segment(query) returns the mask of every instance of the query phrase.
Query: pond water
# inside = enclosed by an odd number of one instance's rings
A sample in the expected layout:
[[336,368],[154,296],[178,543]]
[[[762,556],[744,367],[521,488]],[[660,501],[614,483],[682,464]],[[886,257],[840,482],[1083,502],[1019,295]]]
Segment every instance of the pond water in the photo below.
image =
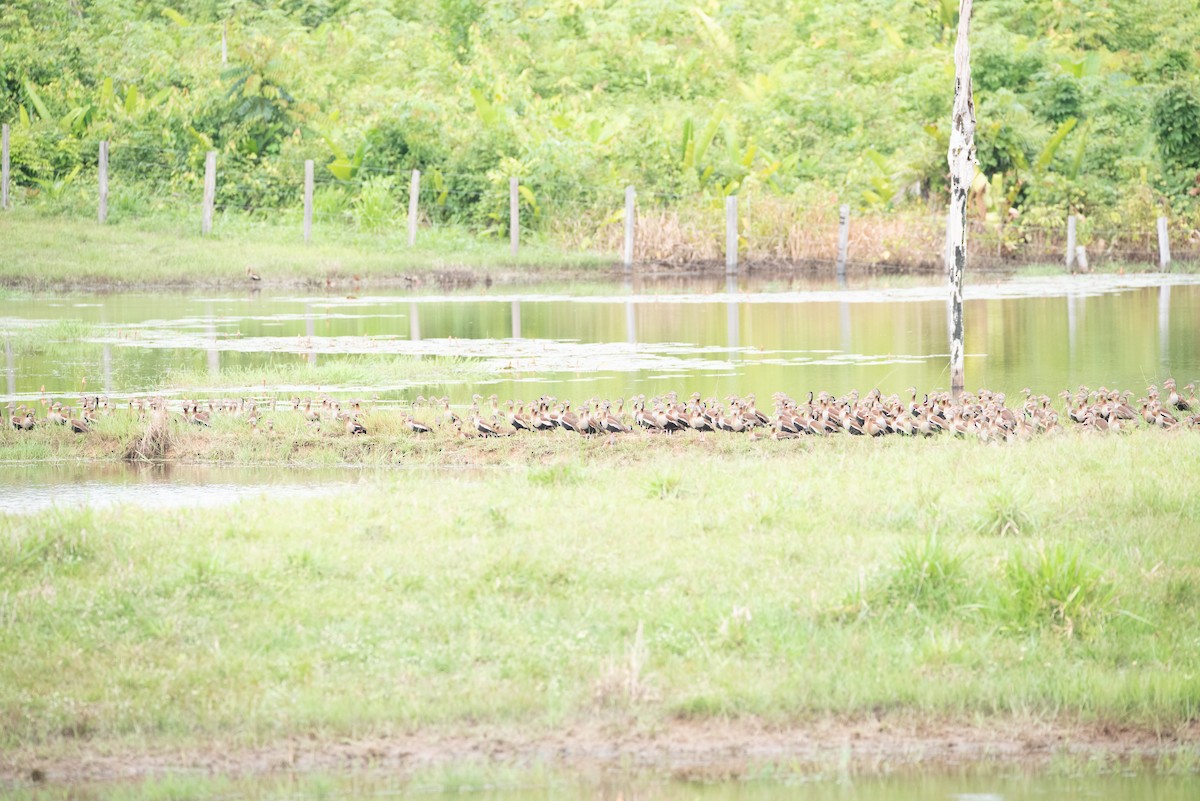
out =
[[33,513],[50,508],[71,509],[85,506],[91,508],[128,504],[147,508],[200,507],[226,504],[243,498],[264,496],[283,498],[335,491],[367,478],[366,471],[349,468],[274,468],[267,470],[251,467],[183,465],[179,464],[133,465],[122,463],[39,463],[34,464],[8,463],[0,465],[0,515]]
[[469,770],[402,783],[389,777],[369,774],[279,776],[252,780],[188,777],[151,780],[141,785],[116,784],[72,787],[68,798],[138,798],[245,799],[256,801],[323,799],[419,798],[434,801],[468,798],[483,801],[515,801],[519,799],[560,799],[564,801],[916,801],[1043,801],[1065,799],[1088,799],[1092,801],[1191,801],[1200,796],[1200,777],[1195,774],[1165,775],[1143,772],[1077,776],[1032,774],[1007,774],[991,769],[981,772],[858,777],[847,775],[802,775],[746,781],[682,782],[645,778],[572,781],[568,778],[503,781],[494,784]]
[[[835,287],[791,282],[675,282],[484,290],[445,294],[375,291],[357,297],[237,292],[210,295],[118,294],[0,298],[0,327],[6,365],[3,401],[88,391],[118,396],[152,391],[172,369],[187,368],[205,373],[236,367],[335,362],[351,355],[451,356],[476,361],[482,371],[469,379],[447,383],[417,383],[402,374],[375,375],[368,381],[321,390],[369,391],[398,402],[433,393],[466,403],[474,392],[527,399],[544,393],[563,398],[614,397],[675,391],[708,395],[832,392],[945,388],[948,383],[948,308],[943,284]],[[1014,393],[1027,386],[1050,395],[1082,383],[1141,390],[1171,374],[1181,385],[1200,376],[1200,276],[1127,275],[1048,278],[969,283],[965,310],[967,387],[983,386]],[[316,387],[279,387],[255,381],[243,393],[313,391]],[[52,344],[75,330],[80,341]]]

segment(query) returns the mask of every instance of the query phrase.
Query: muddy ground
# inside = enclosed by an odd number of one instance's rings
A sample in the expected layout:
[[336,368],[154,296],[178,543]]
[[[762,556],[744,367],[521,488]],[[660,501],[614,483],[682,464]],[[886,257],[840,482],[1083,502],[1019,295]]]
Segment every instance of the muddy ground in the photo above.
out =
[[647,724],[625,721],[589,723],[551,731],[502,726],[420,730],[362,738],[294,737],[256,746],[215,741],[176,746],[141,746],[110,742],[65,742],[20,748],[0,755],[0,788],[40,783],[67,784],[138,780],[175,773],[241,778],[290,773],[378,770],[401,777],[431,768],[468,763],[520,768],[544,767],[586,775],[620,772],[646,772],[680,780],[735,780],[768,766],[782,766],[792,773],[842,771],[872,776],[911,769],[941,770],[983,764],[1037,768],[1057,759],[1127,763],[1151,761],[1200,748],[1200,721],[1170,732],[1106,724],[1069,724],[1032,720],[893,720],[886,718],[822,719],[787,726],[755,720],[711,721],[677,720]]

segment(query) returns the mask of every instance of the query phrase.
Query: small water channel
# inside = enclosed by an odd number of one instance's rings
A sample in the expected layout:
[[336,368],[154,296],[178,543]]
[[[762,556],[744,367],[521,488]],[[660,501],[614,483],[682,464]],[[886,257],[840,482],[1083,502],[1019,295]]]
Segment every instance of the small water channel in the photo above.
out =
[[133,784],[77,785],[62,793],[20,794],[16,798],[135,799],[183,798],[258,801],[307,801],[311,799],[341,799],[415,798],[437,801],[466,798],[481,801],[516,801],[520,799],[554,799],[558,801],[819,801],[1048,801],[1052,799],[1087,799],[1091,801],[1191,801],[1200,796],[1200,776],[1193,773],[1166,775],[1143,771],[1072,775],[1020,772],[1006,773],[997,768],[961,772],[903,773],[878,778],[831,774],[780,776],[775,772],[757,780],[727,781],[670,781],[644,777],[595,779],[548,778],[497,780],[469,768],[403,782],[390,776],[366,773],[279,776],[257,779],[230,780],[219,777],[178,777]]
[[[943,284],[866,283],[846,288],[800,281],[673,281],[600,284],[449,293],[373,291],[356,296],[237,291],[214,294],[113,294],[0,298],[0,334],[5,348],[3,401],[90,391],[117,397],[154,390],[172,370],[185,368],[202,373],[285,364],[326,364],[351,357],[404,355],[465,358],[479,367],[468,379],[430,383],[396,372],[321,390],[370,393],[401,402],[432,393],[467,403],[474,392],[525,399],[545,393],[567,398],[648,396],[672,390],[720,397],[731,394],[820,391],[931,389],[947,385],[948,311]],[[1050,394],[1083,383],[1141,390],[1170,373],[1182,384],[1200,375],[1200,276],[1128,275],[981,281],[967,286],[967,384],[1015,393],[1025,386]],[[241,389],[243,394],[315,391],[316,386],[276,386],[256,381]],[[57,346],[51,340],[75,331],[80,341]]]
[[283,499],[345,489],[368,477],[364,471],[351,468],[273,468],[173,464],[139,465],[103,462],[81,463],[0,463],[0,514],[29,514],[49,509],[100,508],[126,504],[153,509],[220,506],[242,499],[264,496]]

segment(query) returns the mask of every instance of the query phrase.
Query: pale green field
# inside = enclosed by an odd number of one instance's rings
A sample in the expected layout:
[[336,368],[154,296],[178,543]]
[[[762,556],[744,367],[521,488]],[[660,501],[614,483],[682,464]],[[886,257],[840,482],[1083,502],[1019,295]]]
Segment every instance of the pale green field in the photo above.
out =
[[[750,442],[743,438],[638,438],[609,447],[571,437],[452,445],[420,457],[425,462],[499,461],[519,467],[403,470],[335,494],[250,501],[215,510],[57,511],[0,520],[0,748],[13,754],[222,742],[241,745],[295,735],[338,738],[433,726],[516,725],[555,728],[614,716],[643,722],[751,717],[785,724],[825,715],[1113,723],[1168,734],[1194,723],[1200,703],[1200,436],[1142,431],[1126,437],[1070,436],[998,447],[962,440]],[[492,459],[465,456],[478,445]]]
[[457,228],[423,229],[416,248],[408,248],[406,232],[385,236],[340,230],[319,235],[306,246],[298,228],[268,223],[248,223],[232,220],[209,237],[200,236],[198,222],[169,216],[102,226],[91,220],[40,215],[35,210],[17,209],[0,214],[0,238],[5,242],[5,257],[0,263],[0,286],[34,290],[102,287],[247,285],[246,267],[259,273],[263,286],[324,285],[328,280],[339,286],[352,286],[356,277],[363,282],[402,282],[407,278],[423,280],[435,272],[460,272],[479,279],[560,274],[570,271],[594,272],[618,262],[613,255],[562,251],[540,242],[523,243],[518,257],[512,258],[507,240],[477,237]]

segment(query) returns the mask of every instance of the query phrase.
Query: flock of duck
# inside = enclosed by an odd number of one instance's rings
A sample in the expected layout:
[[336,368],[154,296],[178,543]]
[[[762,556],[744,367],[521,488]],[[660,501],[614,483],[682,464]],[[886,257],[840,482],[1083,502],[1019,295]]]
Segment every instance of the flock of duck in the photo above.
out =
[[[982,389],[953,399],[948,393],[925,394],[919,401],[916,388],[907,389],[907,399],[873,390],[862,396],[855,390],[841,397],[809,391],[806,402],[776,392],[770,415],[758,408],[755,396],[702,399],[698,392],[683,400],[674,392],[648,399],[643,395],[613,401],[593,398],[574,410],[570,401],[545,396],[528,403],[475,395],[471,406],[460,415],[446,398],[416,398],[411,409],[398,412],[401,425],[412,434],[430,434],[438,426],[464,437],[497,437],[562,430],[589,437],[605,436],[612,440],[640,429],[649,433],[673,434],[681,431],[747,433],[753,438],[789,439],[843,433],[874,437],[890,435],[931,436],[944,431],[988,441],[1021,439],[1062,431],[1065,421],[1079,428],[1104,432],[1122,432],[1144,424],[1159,429],[1200,428],[1195,384],[1187,384],[1181,394],[1173,379],[1165,379],[1162,389],[1148,386],[1147,395],[1131,405],[1132,392],[1101,388],[1062,392],[1063,416],[1054,407],[1050,397],[1023,390],[1020,405],[1009,406],[1005,394]],[[195,426],[209,427],[215,415],[240,416],[253,431],[275,433],[273,412],[301,414],[310,429],[342,431],[349,435],[366,434],[374,415],[388,413],[380,408],[367,417],[368,402],[294,398],[290,401],[245,399],[199,402],[185,399],[176,411],[161,397],[130,399],[127,410],[117,410],[104,396],[83,396],[77,408],[43,398],[44,413],[39,417],[34,407],[8,404],[9,424],[18,431],[29,431],[40,425],[61,425],[79,434],[87,434],[98,417],[126,411],[160,429],[175,420]],[[416,418],[427,408],[426,421]]]

